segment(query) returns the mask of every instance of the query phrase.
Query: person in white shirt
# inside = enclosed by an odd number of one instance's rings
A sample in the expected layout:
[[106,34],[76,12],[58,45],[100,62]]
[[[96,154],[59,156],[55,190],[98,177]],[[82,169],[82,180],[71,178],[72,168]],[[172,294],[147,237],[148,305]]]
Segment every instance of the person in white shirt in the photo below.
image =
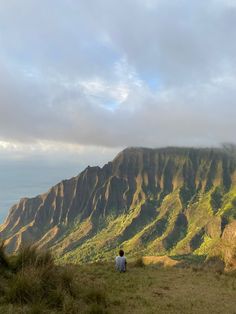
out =
[[115,262],[116,270],[120,272],[126,272],[126,267],[127,263],[126,258],[124,255],[124,251],[122,250],[119,251],[119,256],[116,257]]

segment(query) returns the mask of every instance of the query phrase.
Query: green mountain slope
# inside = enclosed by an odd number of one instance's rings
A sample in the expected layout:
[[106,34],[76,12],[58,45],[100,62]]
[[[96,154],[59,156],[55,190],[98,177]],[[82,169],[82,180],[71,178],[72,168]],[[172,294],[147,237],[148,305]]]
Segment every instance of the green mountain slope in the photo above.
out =
[[9,251],[17,250],[21,244],[31,241],[40,247],[51,247],[61,260],[75,262],[105,259],[113,257],[117,248],[122,246],[128,254],[133,255],[188,254],[186,253],[206,254],[220,249],[225,229],[236,219],[236,164],[234,156],[222,149],[166,148],[162,149],[128,148],[120,153],[117,157],[102,168],[96,167],[88,167],[80,175],[69,180],[63,181],[44,194],[31,199],[23,199],[17,204],[12,207],[5,222],[0,229],[0,236],[6,239],[6,243]]

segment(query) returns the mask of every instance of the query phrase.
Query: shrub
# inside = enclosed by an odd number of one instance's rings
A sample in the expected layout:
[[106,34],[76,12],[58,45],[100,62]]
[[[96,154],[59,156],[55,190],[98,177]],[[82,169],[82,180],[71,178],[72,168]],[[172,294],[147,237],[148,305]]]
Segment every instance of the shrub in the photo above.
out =
[[70,296],[75,297],[75,298],[79,296],[79,288],[74,279],[74,271],[71,269],[65,268],[61,270],[60,273],[59,279],[61,288],[67,292]]
[[47,305],[51,308],[55,308],[62,309],[64,301],[65,296],[65,292],[61,289],[58,287],[57,289],[53,289],[48,291],[46,297],[46,301],[45,301]]
[[4,242],[3,240],[0,244],[0,267],[3,269],[8,269],[9,267],[9,260],[5,252],[4,243]]
[[144,267],[145,265],[142,257],[140,257],[136,259],[134,263],[134,266],[137,267]]
[[207,270],[213,271],[222,274],[224,271],[225,267],[225,263],[220,257],[216,256],[212,256],[208,258],[207,259],[205,262],[204,269]]
[[39,267],[37,268],[44,267],[53,267],[54,263],[53,258],[50,252],[46,251],[39,251],[36,247],[32,246],[26,246],[21,248],[19,252],[14,258],[12,264],[12,268],[17,271],[23,268],[30,266]]
[[31,303],[39,300],[42,294],[42,291],[40,279],[37,273],[36,273],[32,270],[27,269],[27,271],[17,273],[16,275],[11,278],[8,284],[8,286],[6,290],[6,300],[11,303],[18,303],[22,304]]
[[23,268],[29,266],[34,265],[37,255],[36,248],[32,246],[24,246],[26,247],[21,247],[19,253],[15,256],[14,257],[12,265],[15,270],[18,271]]
[[54,264],[53,259],[50,253],[40,251],[34,247],[27,246],[21,249],[19,253],[10,258],[9,276],[2,277],[0,293],[2,297],[3,302],[14,304],[17,308],[20,304],[26,313],[36,314],[41,313],[66,313],[75,314],[80,313],[83,308],[90,311],[89,313],[106,313],[106,298],[104,292],[95,287],[79,289],[79,280],[74,277],[74,268],[70,266],[59,267]]
[[35,262],[35,266],[38,267],[53,267],[54,265],[54,260],[52,256],[51,252],[47,251],[38,251],[37,254],[38,252]]

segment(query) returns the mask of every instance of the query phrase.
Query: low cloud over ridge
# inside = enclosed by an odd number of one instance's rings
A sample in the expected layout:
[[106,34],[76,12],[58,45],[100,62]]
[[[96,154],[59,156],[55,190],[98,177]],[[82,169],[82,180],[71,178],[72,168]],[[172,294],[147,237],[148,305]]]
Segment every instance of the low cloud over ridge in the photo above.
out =
[[106,0],[94,1],[83,0],[77,1],[22,1],[11,0],[0,4],[0,141],[11,143],[33,144],[40,142],[53,142],[106,147],[186,145],[216,145],[222,142],[235,141],[234,129],[236,113],[236,41],[236,1],[213,0],[209,1],[150,1],[110,1]]

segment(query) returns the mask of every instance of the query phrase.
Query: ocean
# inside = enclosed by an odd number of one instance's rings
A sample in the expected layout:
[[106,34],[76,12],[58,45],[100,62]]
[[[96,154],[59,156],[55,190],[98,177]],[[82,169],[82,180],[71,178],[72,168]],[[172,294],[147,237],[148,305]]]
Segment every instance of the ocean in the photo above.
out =
[[70,178],[79,174],[83,170],[83,166],[76,163],[63,163],[31,162],[17,162],[15,161],[5,162],[0,161],[0,224],[4,221],[11,206],[18,202],[23,197],[33,197],[49,190],[49,188],[61,181],[61,180]]

